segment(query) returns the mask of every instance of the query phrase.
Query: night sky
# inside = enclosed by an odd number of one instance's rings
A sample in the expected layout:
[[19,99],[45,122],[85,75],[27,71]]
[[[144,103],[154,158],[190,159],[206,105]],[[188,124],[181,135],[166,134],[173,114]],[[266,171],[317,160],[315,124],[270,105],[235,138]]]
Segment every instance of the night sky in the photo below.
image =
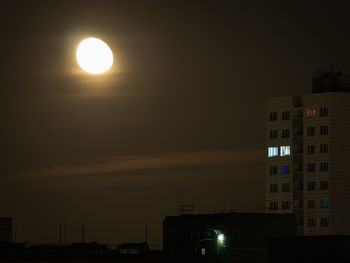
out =
[[[225,207],[243,209],[264,207],[264,100],[269,97],[310,93],[312,76],[319,69],[328,69],[332,63],[346,74],[350,74],[350,8],[346,1],[104,1],[1,1],[0,27],[1,31],[0,54],[0,109],[1,131],[0,216],[12,216],[15,220],[18,241],[58,242],[58,224],[66,224],[66,242],[80,242],[80,226],[85,225],[87,240],[112,243],[144,241],[144,226],[148,224],[150,244],[160,244],[162,221],[166,215],[175,215],[179,204],[194,204],[196,213]],[[75,62],[76,45],[85,37],[101,37],[111,48],[115,57],[113,68],[106,74],[93,76],[83,72]]]

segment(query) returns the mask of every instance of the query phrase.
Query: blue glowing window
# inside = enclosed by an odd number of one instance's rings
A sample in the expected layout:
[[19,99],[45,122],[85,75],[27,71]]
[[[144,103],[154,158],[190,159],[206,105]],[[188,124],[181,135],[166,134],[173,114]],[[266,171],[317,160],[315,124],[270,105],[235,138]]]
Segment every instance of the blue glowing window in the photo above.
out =
[[290,165],[282,165],[281,170],[281,172],[282,174],[286,174],[290,173]]

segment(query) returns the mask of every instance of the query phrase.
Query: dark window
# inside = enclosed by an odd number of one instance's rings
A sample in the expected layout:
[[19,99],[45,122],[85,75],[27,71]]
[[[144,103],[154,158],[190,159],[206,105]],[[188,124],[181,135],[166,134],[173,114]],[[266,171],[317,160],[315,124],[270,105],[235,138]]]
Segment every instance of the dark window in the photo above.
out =
[[271,112],[270,115],[270,121],[277,121],[277,112]]
[[282,192],[290,192],[290,184],[288,183],[283,183],[282,186]]
[[270,166],[270,174],[277,174],[278,172],[278,166]]
[[308,127],[307,130],[307,136],[315,136],[316,132],[316,131],[315,127]]
[[274,130],[270,130],[270,139],[276,139],[278,136],[278,130],[276,129],[272,129]]
[[316,190],[316,182],[314,181],[309,181],[308,184],[307,190],[311,191],[312,190]]
[[308,208],[312,209],[315,208],[316,208],[316,200],[308,200]]
[[282,129],[282,138],[289,138],[290,136],[290,129]]
[[328,188],[328,181],[326,180],[322,180],[324,181],[320,181],[320,189],[323,190],[327,190]]
[[320,144],[320,153],[327,153],[328,151],[328,144]]
[[323,227],[328,227],[329,225],[329,218],[327,217],[321,217],[320,220],[320,226]]
[[281,209],[285,210],[290,209],[290,201],[282,201],[282,208]]
[[323,172],[328,171],[328,162],[320,162],[320,171]]
[[328,134],[328,126],[323,125],[325,126],[320,126],[320,135],[324,135]]
[[328,116],[328,107],[321,107],[320,110],[320,116],[325,117],[323,116]]
[[308,163],[307,166],[307,172],[315,172],[316,170],[316,163]]
[[314,154],[316,151],[316,146],[313,144],[309,144],[308,146],[307,153],[310,154]]
[[273,193],[278,192],[278,184],[270,184],[270,192]]
[[271,202],[270,203],[270,210],[278,210],[278,201],[273,201]]
[[290,112],[288,111],[283,111],[282,114],[282,120],[289,120],[290,118]]
[[308,227],[316,227],[316,218],[314,217],[310,218],[308,218]]

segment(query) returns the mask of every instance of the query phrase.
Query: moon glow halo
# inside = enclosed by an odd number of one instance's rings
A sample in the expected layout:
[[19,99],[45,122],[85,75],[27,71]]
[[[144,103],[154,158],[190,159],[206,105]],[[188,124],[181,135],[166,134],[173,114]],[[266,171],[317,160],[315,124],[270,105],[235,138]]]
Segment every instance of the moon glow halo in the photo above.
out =
[[83,70],[91,74],[100,74],[105,72],[110,69],[113,64],[113,54],[111,50],[107,44],[103,41],[97,38],[88,38],[81,41],[78,46],[76,53],[76,58],[79,65]]

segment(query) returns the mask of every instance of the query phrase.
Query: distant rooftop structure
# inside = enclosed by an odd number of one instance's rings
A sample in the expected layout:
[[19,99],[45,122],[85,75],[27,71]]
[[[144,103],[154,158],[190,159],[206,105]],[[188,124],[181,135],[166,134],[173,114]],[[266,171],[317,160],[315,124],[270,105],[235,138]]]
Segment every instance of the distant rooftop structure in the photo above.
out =
[[313,78],[312,87],[312,93],[338,92],[350,92],[350,76],[344,75],[343,75],[341,71],[335,71],[333,67],[333,65],[330,70],[331,71],[323,71],[321,70],[317,71]]

